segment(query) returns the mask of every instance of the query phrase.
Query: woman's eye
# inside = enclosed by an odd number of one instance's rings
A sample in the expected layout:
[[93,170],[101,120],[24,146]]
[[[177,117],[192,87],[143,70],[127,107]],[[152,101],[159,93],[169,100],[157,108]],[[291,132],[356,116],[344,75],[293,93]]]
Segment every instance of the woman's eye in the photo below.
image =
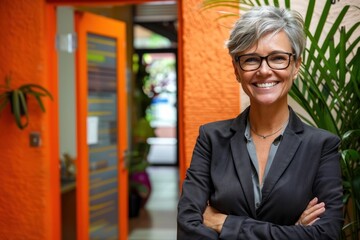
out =
[[272,61],[277,62],[286,61],[287,55],[274,55],[270,57],[269,60]]
[[259,58],[255,57],[248,57],[244,59],[244,63],[251,64],[255,64],[259,63]]

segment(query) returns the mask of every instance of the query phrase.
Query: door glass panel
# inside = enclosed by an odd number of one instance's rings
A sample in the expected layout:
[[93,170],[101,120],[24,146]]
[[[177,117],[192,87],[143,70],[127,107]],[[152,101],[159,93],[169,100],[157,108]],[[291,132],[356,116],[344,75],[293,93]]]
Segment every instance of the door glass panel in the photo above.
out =
[[88,88],[88,99],[87,138],[89,150],[89,196],[90,226],[89,233],[90,239],[118,239],[118,227],[118,152],[117,148],[118,144],[117,94],[116,57],[116,39],[88,33],[87,38]]

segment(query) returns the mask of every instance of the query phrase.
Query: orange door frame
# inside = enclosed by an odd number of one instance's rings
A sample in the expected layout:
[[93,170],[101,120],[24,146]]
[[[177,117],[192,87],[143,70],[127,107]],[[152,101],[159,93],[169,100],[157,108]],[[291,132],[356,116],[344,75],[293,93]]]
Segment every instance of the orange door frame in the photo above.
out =
[[[56,36],[56,6],[93,5],[97,6],[106,5],[119,5],[138,4],[157,1],[155,0],[102,0],[45,0],[45,17],[47,35],[46,36],[47,60],[47,75],[48,79],[52,79],[49,84],[50,92],[57,93],[58,89],[58,63],[56,59],[57,54],[54,48],[54,40]],[[182,52],[183,47],[182,36],[183,32],[182,27],[182,0],[177,0],[178,6],[178,80],[178,125],[179,169],[180,187],[185,176],[186,168],[184,137],[183,106],[183,56]],[[50,183],[52,187],[50,192],[52,215],[50,221],[51,221],[50,236],[52,240],[59,240],[61,239],[60,188],[58,162],[52,161],[50,168]],[[50,112],[50,120],[49,135],[52,136],[52,143],[50,147],[51,155],[53,159],[58,159],[59,153],[59,123],[58,119],[59,115],[58,111],[58,107],[54,107]],[[57,94],[54,96],[55,100],[59,98]]]
[[61,240],[61,211],[60,207],[61,203],[61,189],[60,185],[59,156],[59,105],[57,99],[59,98],[58,93],[58,68],[57,55],[54,46],[54,41],[56,33],[56,16],[55,7],[49,5],[45,5],[45,27],[46,31],[45,46],[47,55],[46,56],[47,59],[46,74],[47,79],[49,79],[48,84],[49,89],[52,94],[55,101],[51,103],[53,107],[49,108],[49,122],[48,126],[50,159],[53,159],[49,163],[49,188],[50,190],[49,195],[50,203],[49,201],[50,215],[48,217],[50,229],[49,230],[49,235],[50,239],[57,240]]
[[88,84],[89,80],[88,71],[88,61],[87,57],[88,46],[87,42],[88,38],[86,34],[91,33],[101,36],[112,38],[118,43],[115,53],[116,57],[117,89],[116,87],[118,112],[117,113],[118,133],[117,143],[118,164],[117,168],[118,174],[118,218],[119,240],[126,240],[128,236],[128,221],[122,221],[119,219],[128,219],[128,214],[127,210],[128,202],[128,176],[125,161],[125,152],[127,148],[127,112],[126,81],[125,77],[126,67],[126,46],[123,44],[126,40],[125,23],[120,21],[89,13],[75,13],[75,20],[76,32],[78,35],[77,65],[76,77],[77,93],[77,137],[78,141],[77,162],[77,195],[77,239],[89,239],[90,217],[90,209],[88,204],[91,196],[89,195],[90,187],[89,179],[90,175],[88,157],[90,151],[87,144],[86,137],[87,126],[84,123],[89,115],[88,111]]

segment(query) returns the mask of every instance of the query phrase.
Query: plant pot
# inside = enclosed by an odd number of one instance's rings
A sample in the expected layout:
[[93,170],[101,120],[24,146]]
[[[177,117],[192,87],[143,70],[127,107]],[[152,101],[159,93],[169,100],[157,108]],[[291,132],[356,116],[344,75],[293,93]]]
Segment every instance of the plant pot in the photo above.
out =
[[130,176],[129,180],[131,184],[134,189],[130,192],[135,192],[141,198],[141,202],[140,206],[143,207],[144,207],[150,196],[151,192],[151,184],[150,180],[149,175],[146,171],[141,171],[139,172],[131,173]]
[[139,216],[141,205],[142,198],[137,194],[132,192],[130,192],[129,195],[129,218],[135,218]]

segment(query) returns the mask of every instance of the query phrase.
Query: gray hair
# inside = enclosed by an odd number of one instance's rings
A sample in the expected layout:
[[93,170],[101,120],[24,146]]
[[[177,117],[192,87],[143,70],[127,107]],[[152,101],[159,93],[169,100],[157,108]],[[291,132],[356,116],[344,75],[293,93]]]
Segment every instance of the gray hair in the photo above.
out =
[[261,7],[255,7],[241,16],[236,22],[230,33],[230,37],[226,44],[230,54],[233,58],[237,53],[245,51],[255,45],[261,37],[268,33],[273,33],[275,34],[281,31],[284,31],[288,37],[292,46],[296,59],[301,55],[305,47],[306,37],[304,31],[304,22],[302,16],[297,11],[286,9],[277,8],[272,6],[263,6]]

